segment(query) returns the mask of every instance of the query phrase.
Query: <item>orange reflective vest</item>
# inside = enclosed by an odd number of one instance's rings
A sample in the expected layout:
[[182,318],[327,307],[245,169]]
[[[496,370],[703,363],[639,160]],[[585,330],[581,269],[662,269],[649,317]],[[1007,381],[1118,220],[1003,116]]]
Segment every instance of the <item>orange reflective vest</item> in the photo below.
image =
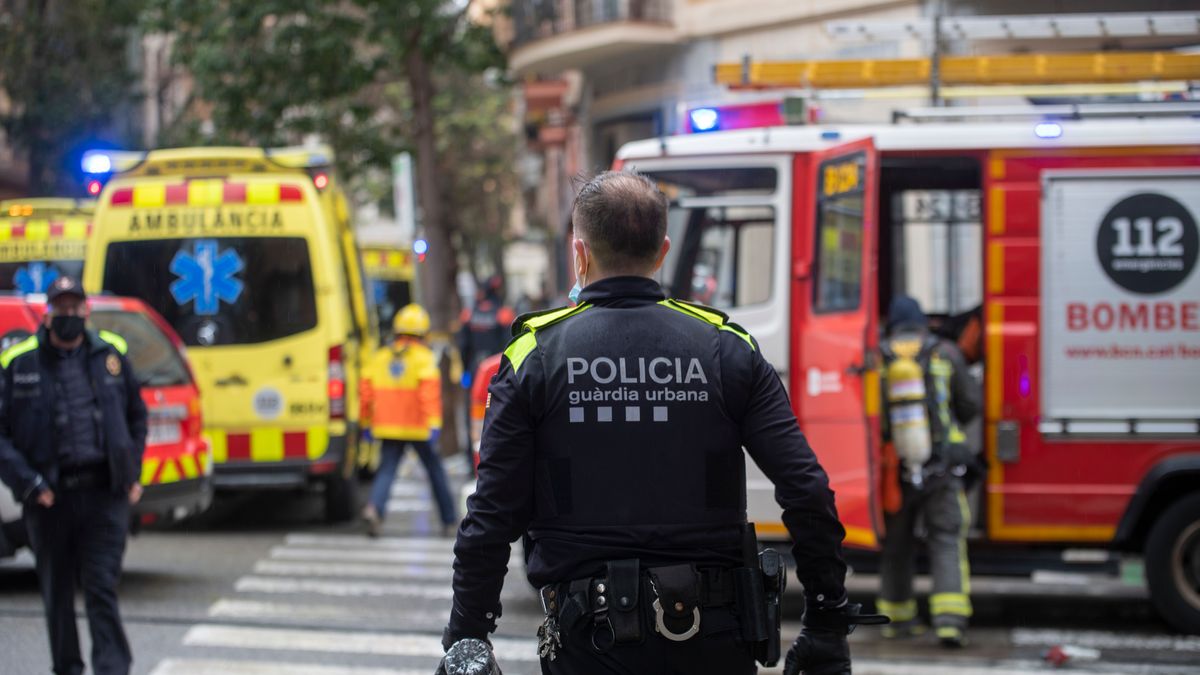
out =
[[388,348],[381,349],[372,360],[363,379],[362,412],[364,423],[370,426],[375,438],[420,441],[430,439],[431,429],[442,427],[441,380],[433,352],[424,343],[412,338],[400,338]]

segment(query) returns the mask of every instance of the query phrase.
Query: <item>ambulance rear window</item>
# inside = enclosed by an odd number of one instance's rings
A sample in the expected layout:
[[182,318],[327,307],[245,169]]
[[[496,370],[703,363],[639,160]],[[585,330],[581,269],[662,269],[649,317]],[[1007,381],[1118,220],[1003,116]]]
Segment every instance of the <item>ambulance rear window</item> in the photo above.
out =
[[307,241],[299,237],[225,237],[197,239],[167,239],[111,243],[107,249],[103,286],[107,292],[141,298],[161,314],[189,346],[205,346],[261,343],[288,337],[317,327],[317,316],[313,278]]

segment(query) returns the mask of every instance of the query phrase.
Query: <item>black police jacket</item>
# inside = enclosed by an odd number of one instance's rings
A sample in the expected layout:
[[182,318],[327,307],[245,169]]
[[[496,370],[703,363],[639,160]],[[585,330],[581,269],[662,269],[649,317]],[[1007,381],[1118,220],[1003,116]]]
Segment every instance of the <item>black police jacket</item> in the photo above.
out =
[[[29,500],[43,484],[54,490],[59,477],[55,423],[54,347],[50,344],[47,329],[43,326],[38,333],[6,350],[0,358],[0,478],[21,501]],[[126,357],[124,340],[112,333],[87,331],[83,347],[88,353],[88,370],[100,413],[99,442],[107,457],[113,492],[125,492],[141,475],[141,466],[147,430],[147,411],[140,392],[140,386]]]
[[844,537],[826,475],[801,432],[780,379],[750,336],[715,310],[666,299],[659,284],[645,277],[614,277],[596,282],[583,289],[579,306],[520,318],[491,388],[481,444],[477,486],[455,544],[453,609],[445,639],[486,638],[500,612],[499,596],[510,554],[510,543],[526,534],[526,575],[535,586],[602,574],[605,561],[637,557],[647,566],[689,562],[733,567],[743,565],[741,545],[746,513],[745,449],[774,484],[793,543],[798,577],[811,597],[838,603],[845,594],[841,542]]

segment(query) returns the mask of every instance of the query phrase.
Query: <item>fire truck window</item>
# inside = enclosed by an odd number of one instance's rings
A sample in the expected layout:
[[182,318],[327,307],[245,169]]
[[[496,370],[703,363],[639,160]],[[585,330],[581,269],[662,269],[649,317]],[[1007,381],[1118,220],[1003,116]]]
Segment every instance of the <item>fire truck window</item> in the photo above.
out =
[[777,170],[769,167],[738,167],[733,168],[686,170],[670,170],[648,171],[644,174],[656,181],[661,189],[673,202],[682,197],[739,196],[770,196],[775,192],[777,183]]
[[671,296],[725,309],[765,303],[771,298],[775,223],[774,209],[762,206],[710,206],[691,208],[672,207],[668,219],[668,232],[673,244],[662,271],[661,280]]
[[858,153],[847,157],[840,157],[823,162],[819,168],[817,194],[818,201],[814,306],[817,312],[852,311],[860,306],[862,279],[864,200],[864,182],[865,154]]
[[918,300],[927,313],[938,315],[957,315],[979,306],[983,298],[982,278],[983,274],[982,231],[979,190],[906,190],[893,196],[893,222],[900,227],[901,236],[897,237],[893,253],[894,287]]

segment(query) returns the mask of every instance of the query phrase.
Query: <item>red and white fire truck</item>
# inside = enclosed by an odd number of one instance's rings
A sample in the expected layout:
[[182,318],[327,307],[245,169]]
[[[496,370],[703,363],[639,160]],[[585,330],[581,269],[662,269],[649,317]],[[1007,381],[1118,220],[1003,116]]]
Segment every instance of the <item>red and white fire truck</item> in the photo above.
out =
[[[669,233],[673,246],[661,279],[672,294],[721,308],[752,333],[790,390],[795,413],[832,479],[850,547],[877,549],[882,532],[879,380],[873,361],[889,299],[900,292],[915,296],[944,330],[974,318],[980,335],[975,369],[985,406],[977,442],[989,467],[976,496],[973,553],[998,559],[1088,560],[1108,569],[1143,558],[1153,604],[1175,629],[1200,633],[1200,272],[1196,271],[1200,236],[1200,119],[1187,118],[923,123],[880,126],[778,126],[691,134],[633,142],[620,149],[615,165],[644,172],[656,180],[671,199]],[[762,539],[786,539],[770,483],[750,466],[749,506]],[[717,110],[692,117],[701,126],[717,128]]]

